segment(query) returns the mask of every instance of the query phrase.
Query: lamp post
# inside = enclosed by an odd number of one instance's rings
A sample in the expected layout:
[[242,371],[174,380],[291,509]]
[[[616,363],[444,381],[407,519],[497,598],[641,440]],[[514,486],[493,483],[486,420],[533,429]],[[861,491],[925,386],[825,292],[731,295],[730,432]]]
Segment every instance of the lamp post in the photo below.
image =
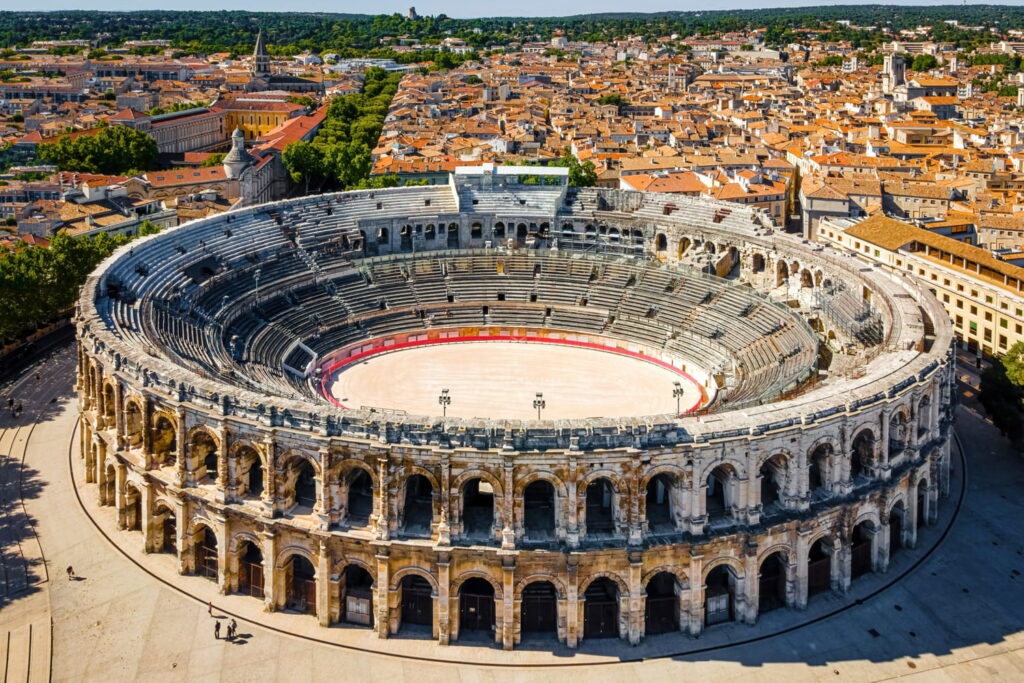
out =
[[676,381],[672,392],[673,396],[676,398],[677,406],[676,414],[679,415],[681,411],[681,405],[680,407],[681,398],[684,394],[684,390],[680,382]]
[[536,397],[533,402],[533,407],[537,410],[538,416],[538,420],[542,419],[541,418],[541,411],[546,407],[546,403],[543,397],[543,393],[537,391]]
[[447,408],[451,403],[451,397],[449,394],[449,388],[443,388],[438,398],[438,403],[442,406],[443,412],[443,417],[446,417],[446,412]]

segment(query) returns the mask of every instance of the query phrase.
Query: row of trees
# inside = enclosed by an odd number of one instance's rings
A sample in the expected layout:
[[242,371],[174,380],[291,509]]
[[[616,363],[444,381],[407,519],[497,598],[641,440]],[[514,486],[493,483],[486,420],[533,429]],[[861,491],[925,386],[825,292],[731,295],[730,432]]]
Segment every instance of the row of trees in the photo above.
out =
[[[0,258],[0,340],[7,342],[29,333],[66,313],[75,303],[79,290],[89,273],[118,247],[128,242],[132,238],[104,233],[88,237],[73,237],[64,232],[54,235],[49,248],[33,247],[23,248]],[[153,234],[160,229],[146,220],[140,228],[140,235]]]
[[982,372],[979,399],[991,417],[995,426],[1013,443],[1018,445],[1019,449],[1024,450],[1024,386],[1024,342],[1018,342],[1005,354],[995,357],[990,367]]
[[389,74],[382,69],[375,68],[366,71],[363,92],[337,97],[331,102],[321,129],[311,142],[300,141],[290,144],[284,151],[282,159],[293,182],[303,185],[307,193],[327,189],[348,189],[356,187],[368,177],[372,167],[371,153],[380,135],[389,106],[401,78],[400,74]]
[[130,175],[154,169],[157,161],[158,149],[155,140],[146,133],[123,126],[104,127],[94,135],[61,136],[57,142],[38,144],[37,154],[41,162],[55,164],[60,170],[113,175]]

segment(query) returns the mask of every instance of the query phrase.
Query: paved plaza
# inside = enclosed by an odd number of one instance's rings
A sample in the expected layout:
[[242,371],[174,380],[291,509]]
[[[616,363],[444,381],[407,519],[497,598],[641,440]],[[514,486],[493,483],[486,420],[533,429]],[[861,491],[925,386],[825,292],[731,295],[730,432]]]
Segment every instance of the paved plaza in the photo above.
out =
[[[319,628],[313,618],[285,613],[264,614],[260,602],[240,595],[220,596],[214,583],[198,577],[177,576],[169,555],[143,555],[141,534],[117,530],[113,509],[95,507],[96,486],[83,483],[74,436],[77,408],[71,389],[73,354],[67,351],[41,365],[39,380],[30,372],[13,388],[26,409],[19,419],[0,415],[0,444],[3,460],[3,556],[6,577],[22,567],[23,582],[3,593],[0,630],[6,681],[35,680],[82,681],[309,680],[549,680],[579,675],[591,680],[878,680],[909,676],[940,680],[1018,680],[1024,676],[1024,612],[1024,505],[1019,494],[1024,481],[1024,464],[967,400],[958,415],[958,431],[965,450],[967,470],[954,458],[953,494],[941,507],[939,524],[922,530],[918,552],[897,554],[888,574],[862,577],[849,596],[861,602],[843,610],[844,599],[820,596],[803,612],[780,610],[766,614],[755,627],[732,624],[708,630],[699,640],[676,634],[651,638],[635,649],[618,641],[590,641],[574,652],[545,641],[508,652],[477,643],[440,646],[431,640],[402,637],[380,640],[363,629]],[[208,599],[217,615],[237,618],[240,636],[234,643],[214,639]],[[66,566],[73,565],[79,581],[66,578]]]

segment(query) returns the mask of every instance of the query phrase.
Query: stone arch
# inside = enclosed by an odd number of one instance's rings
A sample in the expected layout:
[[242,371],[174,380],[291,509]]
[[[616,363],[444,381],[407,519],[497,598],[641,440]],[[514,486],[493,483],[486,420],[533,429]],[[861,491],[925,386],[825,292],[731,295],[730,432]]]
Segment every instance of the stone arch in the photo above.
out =
[[708,575],[716,568],[720,566],[728,566],[733,572],[737,580],[741,580],[745,578],[744,564],[740,559],[729,556],[719,556],[705,565],[702,569],[701,579],[702,583],[706,583]]
[[666,253],[668,243],[667,236],[663,233],[658,233],[655,238],[655,251],[660,254]]
[[320,580],[317,556],[307,548],[300,545],[292,544],[279,550],[274,561],[274,568],[280,570],[284,568],[291,557],[297,555],[308,561],[313,567],[315,573],[317,574],[316,579]]
[[514,597],[521,598],[523,590],[530,584],[538,582],[548,582],[556,589],[556,595],[559,600],[566,600],[566,590],[565,585],[557,576],[550,574],[532,574],[516,582],[514,589]]
[[641,578],[641,585],[645,587],[653,577],[660,573],[668,573],[674,576],[683,590],[689,588],[689,576],[687,571],[682,567],[678,565],[661,565],[647,571]]
[[435,594],[438,590],[438,585],[436,580],[432,574],[426,569],[416,566],[407,566],[395,572],[391,577],[391,581],[389,587],[391,591],[397,591],[403,579],[408,576],[418,576],[426,580],[430,585]]
[[357,566],[366,571],[375,579],[376,577],[376,566],[368,562],[357,556],[344,556],[335,561],[331,568],[331,574],[339,574],[348,566]]
[[578,590],[579,595],[584,594],[587,588],[595,581],[601,578],[607,578],[617,585],[619,590],[620,599],[631,596],[629,589],[628,583],[620,577],[617,573],[609,571],[603,571],[594,573],[588,575],[585,581],[580,583]]
[[567,490],[565,485],[559,477],[554,472],[547,470],[535,470],[517,480],[514,486],[514,495],[518,497],[522,496],[525,489],[528,485],[538,480],[544,480],[551,484],[554,488],[557,498],[564,499],[567,497]]
[[282,467],[287,470],[291,468],[296,460],[304,460],[312,466],[315,477],[321,478],[321,469],[319,459],[312,455],[300,449],[289,449],[283,452],[279,460]]
[[354,470],[360,470],[366,473],[369,477],[372,484],[375,489],[379,484],[376,470],[372,465],[361,460],[353,458],[346,458],[332,468],[328,478],[334,480],[338,480],[344,477],[353,476]]
[[238,531],[231,535],[229,539],[227,548],[229,553],[236,553],[240,550],[243,543],[247,542],[253,544],[262,551],[263,546],[259,538],[255,533],[248,531]]
[[484,469],[475,468],[461,472],[452,482],[450,489],[452,493],[460,493],[464,485],[473,479],[481,479],[487,481],[493,488],[495,497],[499,498],[503,496],[503,490],[499,478],[494,475],[490,472]]
[[472,578],[477,578],[482,579],[490,584],[494,589],[496,599],[503,599],[502,585],[502,581],[492,576],[490,572],[475,569],[463,572],[456,577],[451,584],[450,595],[457,595],[464,582]]
[[785,559],[787,563],[793,563],[795,556],[794,549],[788,544],[784,542],[780,542],[759,550],[757,557],[757,565],[759,566],[771,555],[777,553],[781,553]]

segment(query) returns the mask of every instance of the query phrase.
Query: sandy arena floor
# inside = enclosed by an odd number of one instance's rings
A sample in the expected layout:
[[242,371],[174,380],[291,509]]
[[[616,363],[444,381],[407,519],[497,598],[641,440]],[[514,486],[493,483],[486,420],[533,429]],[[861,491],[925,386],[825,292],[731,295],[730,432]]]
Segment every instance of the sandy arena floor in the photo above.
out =
[[441,415],[438,397],[442,388],[449,388],[452,399],[447,412],[448,416],[517,419],[536,419],[538,413],[532,406],[537,392],[542,392],[547,406],[542,410],[543,419],[566,419],[592,417],[623,417],[675,412],[674,382],[680,381],[685,392],[680,402],[682,412],[696,407],[702,396],[694,379],[655,364],[624,355],[587,348],[541,343],[467,341],[417,347],[371,356],[342,369],[326,387],[335,400],[346,407],[387,407],[418,415]]

